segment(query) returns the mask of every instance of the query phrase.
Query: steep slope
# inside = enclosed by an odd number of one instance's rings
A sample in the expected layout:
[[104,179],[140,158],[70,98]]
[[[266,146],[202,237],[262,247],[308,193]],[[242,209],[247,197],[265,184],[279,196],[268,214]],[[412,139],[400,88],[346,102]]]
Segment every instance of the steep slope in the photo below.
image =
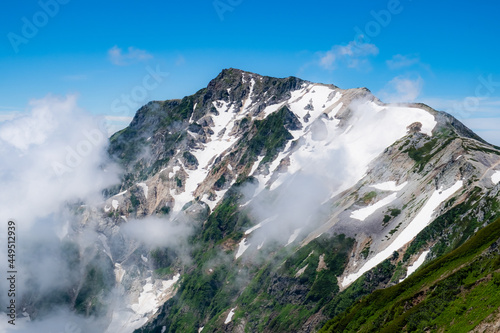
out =
[[499,313],[500,296],[497,291],[500,284],[500,220],[497,220],[477,233],[454,251],[431,262],[403,282],[395,286],[372,293],[326,324],[319,332],[390,332],[401,331],[405,332],[420,331],[436,332],[440,331],[469,332],[477,327],[482,332],[498,332],[498,324],[494,319]]
[[[310,332],[319,329],[326,321],[347,309],[361,297],[381,288],[397,284],[427,260],[449,253],[498,217],[498,180],[500,151],[482,140],[453,117],[422,104],[402,105],[385,105],[365,89],[343,89],[293,78],[276,79],[234,69],[222,71],[207,87],[181,100],[153,101],[139,109],[130,126],[111,137],[109,152],[125,169],[122,185],[108,190],[109,199],[97,209],[88,209],[82,225],[93,219],[99,221],[95,227],[103,237],[101,246],[108,255],[113,269],[119,305],[108,307],[109,332],[128,332],[140,328],[140,332],[219,331],[293,331]],[[122,231],[134,219],[138,223],[154,216],[161,221],[172,220],[176,226],[189,229],[189,238],[154,246],[130,240]]]

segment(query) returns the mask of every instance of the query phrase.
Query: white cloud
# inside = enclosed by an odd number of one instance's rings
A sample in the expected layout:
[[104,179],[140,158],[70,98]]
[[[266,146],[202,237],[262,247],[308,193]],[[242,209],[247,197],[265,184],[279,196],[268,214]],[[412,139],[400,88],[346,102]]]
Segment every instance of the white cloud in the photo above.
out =
[[175,65],[177,66],[181,66],[185,64],[186,62],[186,60],[184,56],[183,55],[179,55],[176,59],[175,61]]
[[49,95],[44,99],[31,101],[30,104],[33,108],[30,116],[23,116],[5,124],[0,129],[0,139],[23,151],[27,150],[31,145],[44,143],[48,135],[54,131],[59,125],[58,117],[56,115],[66,116],[71,110],[76,108],[76,96],[68,96],[65,100],[61,100]]
[[35,100],[30,103],[31,112],[0,123],[0,184],[5,191],[0,191],[0,219],[16,218],[21,221],[24,228],[29,228],[36,219],[58,211],[61,205],[68,201],[91,198],[95,201],[101,198],[100,192],[102,188],[112,185],[117,179],[113,173],[104,171],[102,167],[106,160],[107,139],[102,130],[102,124],[97,118],[87,114],[77,106],[75,95],[62,98],[48,95],[45,99]]
[[146,245],[152,248],[169,246],[170,247],[181,246],[186,240],[188,236],[192,233],[193,229],[189,224],[170,220],[166,218],[148,217],[140,220],[132,220],[122,226],[121,232],[128,237]]
[[[67,253],[61,240],[64,236],[75,232],[76,225],[84,221],[92,224],[90,215],[76,214],[75,208],[84,203],[93,206],[103,201],[102,190],[119,182],[117,169],[108,159],[107,150],[108,140],[102,130],[102,122],[98,118],[86,113],[78,107],[76,96],[56,97],[50,95],[42,99],[31,101],[27,112],[0,123],[0,161],[0,220],[5,226],[8,220],[16,221],[16,252],[22,254],[22,260],[16,261],[16,269],[23,273],[18,276],[17,284],[19,301],[30,293],[30,304],[36,304],[37,299],[79,284],[82,277],[80,273],[86,260],[92,260],[93,255],[82,256],[81,266],[77,268],[68,264]],[[59,331],[65,322],[55,323],[51,314],[46,322],[35,321],[18,330],[24,332]],[[7,258],[6,247],[0,247],[0,257]],[[1,280],[0,290],[6,290],[7,281]],[[0,266],[1,271],[7,271],[5,260]],[[89,327],[87,331],[103,331]],[[85,247],[79,248],[83,253]]]
[[129,47],[126,53],[122,49],[115,45],[115,46],[108,50],[108,56],[111,62],[115,65],[122,66],[129,65],[133,63],[141,61],[145,61],[154,57],[151,54],[144,50],[138,49],[133,47]]
[[351,41],[346,45],[335,45],[328,51],[320,54],[319,65],[326,69],[332,70],[341,65],[345,65],[350,68],[361,69],[369,67],[369,62],[367,58],[371,56],[375,56],[379,53],[379,49],[374,44],[364,43],[359,43],[355,41]]
[[418,55],[413,54],[407,55],[406,55],[397,54],[392,57],[392,59],[386,61],[387,66],[392,70],[399,69],[407,67],[410,67],[416,64],[420,63],[420,59]]
[[419,75],[415,78],[411,78],[407,76],[397,76],[387,83],[383,89],[377,94],[384,102],[393,103],[405,103],[414,102],[420,94],[424,83],[423,79]]
[[77,333],[92,332],[103,332],[106,328],[106,323],[101,319],[95,317],[87,318],[75,314],[64,308],[57,308],[57,309],[44,318],[37,318],[37,320],[28,320],[26,317],[22,318],[20,316],[16,318],[15,325],[8,324],[7,319],[8,318],[5,313],[1,313],[6,320],[0,321],[0,332],[7,333],[28,333],[51,332]]

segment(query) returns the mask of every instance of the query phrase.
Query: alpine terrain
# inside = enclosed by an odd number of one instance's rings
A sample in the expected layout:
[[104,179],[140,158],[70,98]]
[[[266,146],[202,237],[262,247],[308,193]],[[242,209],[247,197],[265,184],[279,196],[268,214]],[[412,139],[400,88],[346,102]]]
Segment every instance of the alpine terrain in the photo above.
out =
[[[32,318],[44,316],[39,304],[67,304],[78,314],[94,318],[104,332],[400,332],[498,332],[500,328],[500,212],[499,207],[500,149],[484,141],[452,116],[423,104],[385,104],[365,88],[341,89],[333,85],[309,82],[294,77],[272,78],[236,69],[224,69],[207,87],[180,100],[152,101],[140,108],[129,126],[111,136],[107,153],[124,171],[119,185],[105,190],[107,200],[99,204],[75,205],[74,212],[80,219],[70,230],[64,244],[69,264],[79,265],[81,274],[79,285],[49,299],[33,297],[22,300]],[[87,244],[85,249],[78,249],[73,239],[91,229],[99,235],[98,241]]]

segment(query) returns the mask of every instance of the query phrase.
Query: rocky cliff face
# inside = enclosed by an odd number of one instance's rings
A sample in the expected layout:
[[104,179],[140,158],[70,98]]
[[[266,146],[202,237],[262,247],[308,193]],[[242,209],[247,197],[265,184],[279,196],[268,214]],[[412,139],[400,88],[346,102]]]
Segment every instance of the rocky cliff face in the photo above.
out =
[[[91,227],[102,235],[102,243],[95,246],[105,250],[121,302],[107,311],[108,331],[175,332],[179,331],[228,332],[259,331],[313,331],[361,297],[375,290],[397,284],[425,262],[442,255],[461,245],[478,230],[497,218],[500,151],[482,140],[453,117],[422,104],[386,105],[365,89],[343,89],[293,78],[277,79],[233,69],[223,71],[202,90],[181,100],[153,101],[139,109],[130,126],[111,137],[109,152],[125,169],[122,185],[108,190],[109,198],[99,207],[87,210],[80,227],[87,228],[86,221],[100,221]],[[136,240],[123,230],[132,219],[137,224],[154,217],[189,229],[188,236],[181,242],[170,241],[154,247]]]

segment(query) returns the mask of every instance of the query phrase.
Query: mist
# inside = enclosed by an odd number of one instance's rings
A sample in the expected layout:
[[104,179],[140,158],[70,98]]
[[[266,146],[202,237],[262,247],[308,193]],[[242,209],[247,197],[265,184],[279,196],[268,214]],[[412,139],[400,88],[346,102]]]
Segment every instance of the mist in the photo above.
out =
[[[245,186],[242,191],[245,198],[240,202],[245,205],[256,224],[261,222],[261,226],[246,236],[248,242],[254,246],[276,242],[285,247],[291,240],[300,241],[329,217],[335,197],[353,186],[364,177],[371,162],[389,146],[406,133],[405,119],[396,110],[387,110],[382,106],[373,104],[370,99],[355,99],[347,106],[339,111],[339,119],[335,119],[333,114],[319,118],[309,125],[310,133],[306,133],[297,146],[290,166],[294,173],[280,173],[277,180],[279,187],[274,184],[265,188],[255,196],[255,185]],[[259,184],[258,188],[263,188],[265,184]],[[393,128],[387,126],[392,123]]]
[[191,234],[194,228],[184,221],[172,220],[169,218],[162,218],[151,216],[138,220],[132,220],[123,225],[120,229],[122,234],[126,237],[137,242],[144,244],[150,249],[161,247],[181,248],[187,241],[187,239]]
[[[45,301],[45,297],[55,297],[76,284],[81,279],[85,262],[80,259],[80,255],[96,238],[92,234],[87,242],[78,243],[84,238],[77,236],[78,226],[82,219],[81,212],[89,205],[94,205],[103,201],[101,190],[118,183],[121,169],[109,161],[106,150],[108,142],[103,120],[79,109],[76,96],[57,97],[50,95],[42,99],[31,101],[26,113],[0,123],[0,187],[0,218],[3,222],[0,237],[7,241],[7,221],[15,222],[15,253],[17,321],[15,325],[2,328],[3,332],[78,332],[66,325],[74,319],[83,332],[88,331],[82,323],[83,319],[57,304],[65,304],[63,300],[55,301],[54,306],[40,307]],[[1,247],[0,252],[2,271],[7,271],[7,247]],[[0,294],[0,304],[4,310],[9,301],[7,293]],[[7,282],[4,278],[0,282],[0,290],[7,290]],[[30,312],[34,320],[30,322],[20,314]],[[28,309],[20,307],[28,303]],[[92,260],[93,256],[89,255],[87,260]],[[71,263],[76,258],[81,261]],[[66,295],[68,299],[74,296]]]

